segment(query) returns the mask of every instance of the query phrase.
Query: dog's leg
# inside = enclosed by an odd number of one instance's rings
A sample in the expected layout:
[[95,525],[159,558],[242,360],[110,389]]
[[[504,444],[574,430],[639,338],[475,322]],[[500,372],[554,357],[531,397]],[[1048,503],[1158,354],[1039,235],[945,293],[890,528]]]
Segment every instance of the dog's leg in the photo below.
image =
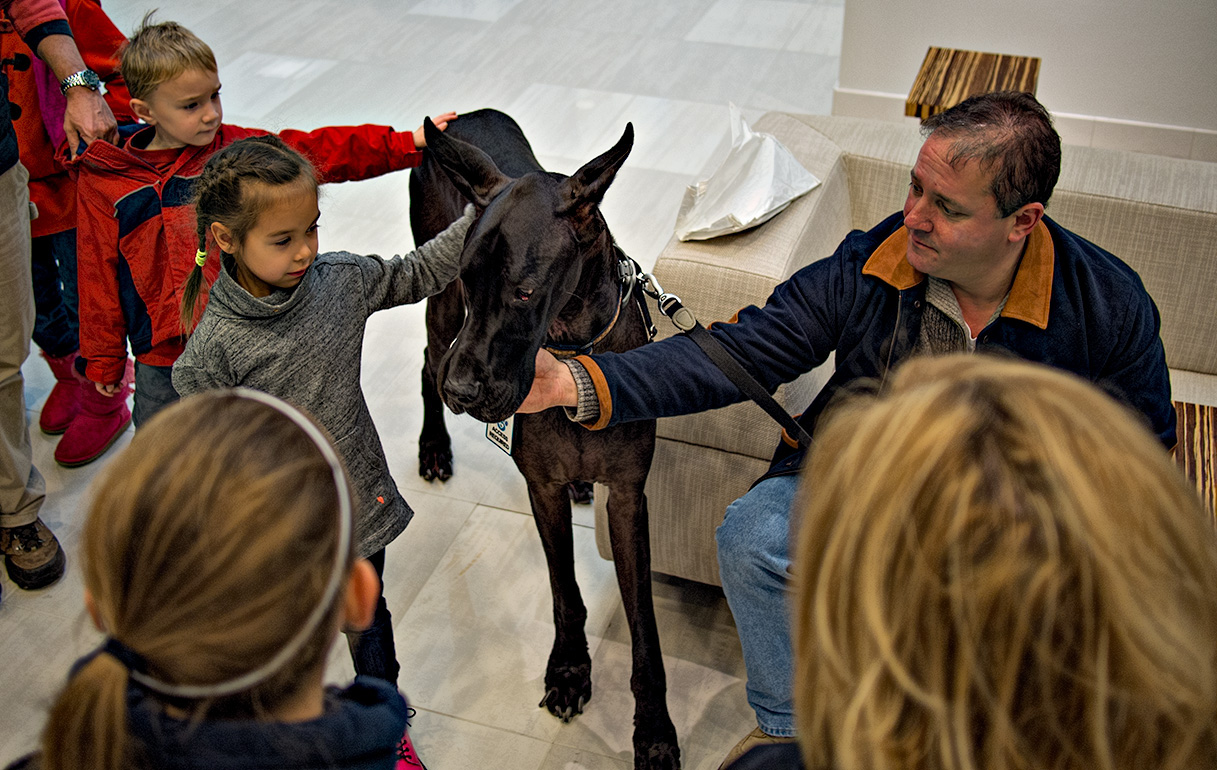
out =
[[464,316],[462,291],[458,282],[453,282],[442,292],[427,299],[426,320],[428,339],[421,376],[423,409],[423,422],[419,440],[419,474],[423,479],[445,481],[451,477],[453,456],[450,437],[445,425],[444,406],[437,387],[437,375],[439,362],[458,332]]
[[424,351],[424,363],[421,373],[421,388],[423,407],[423,421],[419,439],[419,475],[427,481],[437,480],[446,481],[452,474],[452,455],[450,439],[444,420],[444,407],[435,384],[435,372],[437,367],[432,362],[432,348],[430,344]]
[[539,705],[566,722],[582,712],[584,706],[591,698],[591,664],[585,630],[587,612],[576,581],[570,503],[564,484],[553,482],[535,482],[530,479],[528,483],[530,501],[548,564],[554,609],[555,639],[547,665],[545,680],[545,693]]
[[635,698],[634,734],[635,770],[675,770],[680,767],[677,737],[666,706],[666,679],[652,599],[648,515],[642,483],[635,485],[610,485],[607,507],[610,538],[618,582],[631,635],[633,658],[631,689]]

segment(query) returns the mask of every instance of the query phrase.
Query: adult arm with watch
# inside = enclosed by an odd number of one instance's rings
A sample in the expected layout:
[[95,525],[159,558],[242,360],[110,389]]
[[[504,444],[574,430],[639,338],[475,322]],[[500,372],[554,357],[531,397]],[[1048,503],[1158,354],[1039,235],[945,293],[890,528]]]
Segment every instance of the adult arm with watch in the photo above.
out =
[[117,138],[116,120],[99,90],[99,80],[96,74],[86,67],[73,38],[63,10],[56,0],[13,0],[6,6],[1,3],[18,32],[29,46],[51,69],[60,81],[66,101],[64,127],[71,157],[75,159],[76,151],[81,141],[87,144],[98,139],[114,142]]

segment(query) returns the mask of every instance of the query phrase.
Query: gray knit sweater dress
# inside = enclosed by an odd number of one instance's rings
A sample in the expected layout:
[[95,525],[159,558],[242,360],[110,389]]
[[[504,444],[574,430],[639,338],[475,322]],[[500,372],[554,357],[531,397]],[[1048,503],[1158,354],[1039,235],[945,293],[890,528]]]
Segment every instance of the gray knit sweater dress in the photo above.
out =
[[343,460],[357,496],[356,539],[360,556],[366,557],[378,552],[402,532],[414,514],[396,487],[360,384],[362,345],[367,317],[376,311],[419,301],[442,290],[457,276],[464,237],[472,219],[470,206],[464,216],[440,234],[411,253],[386,260],[343,252],[320,253],[298,286],[290,290],[276,289],[267,297],[255,298],[234,280],[232,258],[226,254],[203,316],[172,370],[173,385],[183,397],[206,389],[243,386],[275,395],[308,412],[329,431]]

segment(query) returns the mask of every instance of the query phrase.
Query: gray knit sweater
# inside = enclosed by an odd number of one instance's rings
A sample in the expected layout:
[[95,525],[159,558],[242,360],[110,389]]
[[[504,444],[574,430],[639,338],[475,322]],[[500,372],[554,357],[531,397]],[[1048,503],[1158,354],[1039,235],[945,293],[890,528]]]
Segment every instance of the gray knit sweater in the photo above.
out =
[[414,252],[388,260],[343,252],[321,253],[294,290],[275,290],[265,298],[254,298],[232,278],[233,261],[227,254],[202,318],[172,370],[173,385],[182,396],[213,388],[244,386],[278,396],[311,414],[328,430],[341,454],[358,497],[356,531],[359,555],[366,557],[379,551],[404,530],[413,513],[395,485],[376,429],[369,412],[360,383],[362,346],[367,316],[376,311],[421,300],[444,289],[457,275],[464,236],[472,220],[470,206],[462,218]]

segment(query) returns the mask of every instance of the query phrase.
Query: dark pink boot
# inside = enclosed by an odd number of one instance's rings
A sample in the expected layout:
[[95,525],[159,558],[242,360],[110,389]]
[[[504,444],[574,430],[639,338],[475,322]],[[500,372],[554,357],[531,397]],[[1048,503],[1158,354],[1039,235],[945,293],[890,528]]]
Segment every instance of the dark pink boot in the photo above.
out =
[[50,357],[44,352],[40,353],[47,362],[56,381],[42,408],[39,423],[42,432],[49,435],[58,435],[65,432],[80,409],[81,379],[73,366],[79,354],[75,351],[63,357]]
[[86,380],[80,384],[80,410],[67,429],[54,452],[55,461],[63,467],[78,467],[91,462],[101,456],[123,432],[131,422],[131,414],[126,402],[131,392],[131,385],[134,378],[133,364],[129,359],[119,392],[110,397],[97,391],[93,383]]

